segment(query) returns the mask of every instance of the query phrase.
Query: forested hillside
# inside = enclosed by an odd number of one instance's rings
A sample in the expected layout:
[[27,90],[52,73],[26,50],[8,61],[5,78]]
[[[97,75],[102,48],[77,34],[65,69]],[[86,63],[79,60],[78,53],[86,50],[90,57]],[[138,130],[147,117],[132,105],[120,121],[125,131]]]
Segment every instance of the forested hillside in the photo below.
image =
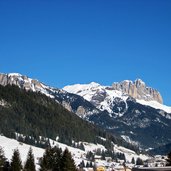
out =
[[[134,149],[134,147],[123,140],[120,137],[107,134],[105,132],[91,124],[81,119],[75,114],[68,111],[64,107],[57,103],[52,99],[42,94],[23,90],[13,85],[9,85],[5,86],[0,86],[0,133],[11,138],[16,138],[15,132],[25,135],[26,137],[19,135],[18,139],[27,143],[34,144],[38,146],[42,145],[43,138],[38,137],[41,136],[47,138],[56,139],[56,137],[59,137],[59,141],[64,143],[70,145],[72,144],[72,140],[76,141],[98,142],[104,143],[106,146],[110,147],[109,141],[101,142],[103,141],[97,137],[100,136],[111,140],[115,143]],[[43,143],[48,143],[47,139]]]

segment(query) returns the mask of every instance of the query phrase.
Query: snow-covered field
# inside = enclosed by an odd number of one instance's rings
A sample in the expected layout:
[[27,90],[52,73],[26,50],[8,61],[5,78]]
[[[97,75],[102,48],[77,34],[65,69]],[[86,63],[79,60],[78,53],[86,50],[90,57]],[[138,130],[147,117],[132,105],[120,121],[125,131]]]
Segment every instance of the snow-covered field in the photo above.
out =
[[[31,146],[26,144],[16,141],[18,140],[11,139],[4,136],[0,135],[0,145],[3,149],[5,153],[5,157],[10,161],[13,154],[13,150],[17,148],[19,150],[23,164],[26,160],[28,151],[30,147]],[[106,150],[104,146],[103,145],[90,143],[84,142],[83,143],[85,150],[86,151],[81,150],[77,148],[74,148],[58,142],[56,141],[50,140],[51,145],[54,146],[56,145],[64,150],[66,147],[70,151],[75,161],[76,165],[77,165],[83,160],[84,160],[86,164],[86,157],[85,157],[87,152],[90,151],[96,151],[97,149]],[[131,162],[131,161],[134,156],[135,160],[139,157],[144,160],[148,158],[148,156],[142,155],[138,155],[133,151],[120,146],[115,145],[114,149],[116,153],[117,152],[124,153],[127,161]],[[42,157],[45,150],[44,149],[32,146],[33,152],[35,159],[35,160],[37,171],[39,167],[38,162],[39,158]],[[108,163],[107,162],[103,160],[99,160],[98,163],[100,165],[108,165]]]
[[[30,145],[29,145],[22,143],[19,142],[13,139],[7,138],[4,136],[0,135],[0,145],[4,151],[5,155],[6,158],[10,161],[13,154],[13,150],[18,148],[18,149],[20,153],[21,159],[23,163],[23,165],[26,160],[28,151],[29,151]],[[38,159],[43,156],[44,150],[45,149],[34,147],[35,146],[31,146],[32,148],[35,159],[36,165],[37,170],[38,168],[37,162],[38,164]]]
[[[10,161],[13,154],[14,149],[18,149],[20,153],[21,159],[23,163],[23,165],[26,160],[28,151],[31,146],[32,148],[35,160],[37,170],[39,167],[38,162],[40,157],[42,157],[45,151],[44,149],[33,146],[28,145],[17,141],[18,140],[11,139],[4,136],[0,135],[0,145],[4,151],[5,155],[6,158]],[[67,145],[54,141],[50,140],[51,145],[54,146],[56,146],[60,147],[64,152],[65,148],[68,148],[70,152],[71,152],[76,163],[77,164],[79,164],[81,162],[85,155],[85,151],[83,151],[79,149],[67,146]]]

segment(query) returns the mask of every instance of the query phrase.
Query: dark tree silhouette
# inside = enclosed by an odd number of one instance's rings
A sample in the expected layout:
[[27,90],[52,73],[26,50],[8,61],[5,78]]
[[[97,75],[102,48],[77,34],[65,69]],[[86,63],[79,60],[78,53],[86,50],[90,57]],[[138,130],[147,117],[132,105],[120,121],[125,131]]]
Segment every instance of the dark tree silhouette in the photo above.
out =
[[136,163],[136,165],[143,165],[143,160],[141,158],[137,158]]
[[167,156],[168,157],[167,162],[167,166],[171,166],[171,152],[169,152]]
[[6,160],[3,149],[0,147],[0,171],[2,171],[5,164]]
[[43,156],[43,157],[40,161],[40,171],[52,170],[53,171],[60,171],[61,169],[61,165],[62,151],[61,149],[55,146],[56,147],[50,148],[52,147],[47,148]]
[[10,166],[11,170],[12,171],[21,171],[22,169],[22,162],[20,156],[19,150],[17,149],[15,149],[13,153],[13,155],[11,161],[11,168]]
[[68,150],[67,147],[63,153],[63,155],[61,161],[61,170],[64,171],[77,171],[74,161],[72,158],[71,154]]
[[34,157],[31,146],[30,149],[29,149],[26,161],[24,168],[24,171],[36,171]]
[[134,156],[131,161],[132,164],[135,164],[135,161]]

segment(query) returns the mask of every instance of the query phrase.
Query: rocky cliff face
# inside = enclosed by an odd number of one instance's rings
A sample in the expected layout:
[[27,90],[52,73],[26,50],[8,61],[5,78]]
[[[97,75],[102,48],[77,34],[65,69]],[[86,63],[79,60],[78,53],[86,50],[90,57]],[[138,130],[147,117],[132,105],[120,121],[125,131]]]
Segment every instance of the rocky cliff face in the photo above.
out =
[[22,89],[29,90],[35,92],[39,92],[46,95],[47,96],[54,99],[54,100],[62,105],[68,110],[75,113],[81,117],[83,117],[85,114],[89,115],[93,113],[97,113],[98,111],[91,103],[87,101],[83,98],[77,95],[69,93],[61,89],[51,87],[44,84],[38,81],[39,80],[32,79],[28,77],[17,73],[13,73],[7,74],[0,73],[0,85],[4,86],[9,85],[15,85]]
[[37,80],[31,79],[26,76],[18,74],[19,73],[5,74],[0,73],[0,85],[6,86],[7,85],[16,85],[21,88],[24,89],[28,90],[39,91],[44,88],[43,84],[42,84]]
[[118,90],[123,92],[123,93],[127,94],[136,99],[148,101],[156,101],[162,104],[163,102],[163,101],[162,97],[158,91],[152,88],[146,86],[146,85],[142,80],[138,79],[134,81],[134,82],[126,80],[127,81],[123,81],[119,83],[113,83],[112,87],[114,90]]
[[83,97],[85,99],[91,103],[97,108],[102,111],[106,111],[112,115],[110,116],[121,116],[125,111],[127,107],[126,103],[126,99],[130,96],[126,95],[123,95],[123,93],[121,91],[115,90],[111,87],[106,87],[94,82],[93,82],[89,84],[78,84],[64,87],[63,89],[71,93],[76,94]]

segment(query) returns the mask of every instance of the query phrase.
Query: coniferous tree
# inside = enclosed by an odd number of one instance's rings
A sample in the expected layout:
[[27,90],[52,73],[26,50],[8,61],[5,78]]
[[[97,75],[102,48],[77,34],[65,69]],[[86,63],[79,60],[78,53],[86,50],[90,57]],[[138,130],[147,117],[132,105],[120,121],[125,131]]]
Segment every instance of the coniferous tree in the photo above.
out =
[[63,155],[61,161],[61,170],[64,171],[76,171],[77,170],[73,159],[72,158],[71,154],[68,150],[67,147],[63,153]]
[[136,163],[136,165],[143,165],[143,160],[141,158],[137,158]]
[[85,163],[83,159],[82,162],[82,167],[85,167]]
[[167,160],[167,166],[171,166],[171,152],[169,152],[168,156],[167,154],[168,159]]
[[85,149],[83,143],[80,143],[78,147],[80,149],[84,151],[85,151]]
[[124,152],[123,154],[123,158],[124,162],[126,162],[126,158]]
[[6,161],[3,168],[3,171],[9,171],[10,169],[10,165],[9,161]]
[[53,169],[51,170],[56,171],[60,171],[61,169],[61,165],[62,151],[61,149],[55,146],[54,148],[53,146]]
[[45,171],[51,169],[52,169],[52,156],[53,158],[52,153],[50,148],[46,148],[45,153],[44,153],[42,158],[40,160],[40,171]]
[[86,164],[86,168],[89,168],[90,166],[88,161]]
[[106,160],[105,159],[106,155],[105,157],[105,152],[106,151],[102,150],[101,157],[102,160]]
[[86,155],[86,158],[89,160],[94,161],[94,154],[90,151],[88,151]]
[[52,170],[53,171],[60,171],[61,169],[61,165],[62,151],[61,149],[57,147],[52,147],[54,148],[47,148],[44,154],[42,159],[40,161],[40,171]]
[[135,161],[134,156],[131,161],[132,164],[135,164]]
[[3,149],[0,147],[0,171],[2,171],[5,163],[6,161],[6,160]]
[[84,160],[82,160],[82,162],[80,164],[80,168],[84,168],[85,166]]
[[26,161],[24,168],[24,171],[36,171],[34,157],[31,146],[30,149],[29,149]]
[[92,161],[90,161],[89,167],[93,168],[91,167],[93,167]]
[[11,161],[11,168],[10,166],[11,171],[21,171],[22,169],[22,162],[20,156],[19,150],[17,149],[15,149],[13,153],[13,155]]

